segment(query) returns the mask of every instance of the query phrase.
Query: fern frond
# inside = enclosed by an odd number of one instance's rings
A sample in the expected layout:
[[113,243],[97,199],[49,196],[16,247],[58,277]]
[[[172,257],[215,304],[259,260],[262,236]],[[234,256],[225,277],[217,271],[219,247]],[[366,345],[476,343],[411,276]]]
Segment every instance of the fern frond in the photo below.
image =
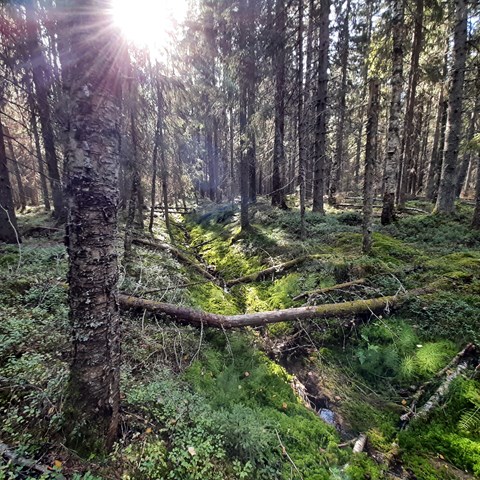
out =
[[458,423],[459,430],[465,433],[480,433],[480,406],[474,409],[470,409],[466,411],[462,414]]

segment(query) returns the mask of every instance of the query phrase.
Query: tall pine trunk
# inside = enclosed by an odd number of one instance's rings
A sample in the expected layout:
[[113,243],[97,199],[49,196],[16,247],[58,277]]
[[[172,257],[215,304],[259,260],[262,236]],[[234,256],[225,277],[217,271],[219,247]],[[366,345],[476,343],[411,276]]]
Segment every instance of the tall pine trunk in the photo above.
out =
[[315,112],[316,116],[315,127],[315,155],[314,174],[313,197],[313,211],[324,214],[324,200],[323,202],[325,180],[324,178],[326,158],[327,134],[327,105],[328,83],[328,60],[329,38],[329,24],[330,0],[321,0],[320,4],[319,21],[319,40],[318,61],[317,86]]
[[384,186],[381,220],[382,225],[386,225],[392,222],[395,216],[395,196],[397,185],[397,174],[400,166],[401,154],[401,140],[400,136],[402,105],[401,99],[403,86],[403,44],[404,22],[404,0],[390,0],[393,15],[392,22],[392,35],[393,39],[392,62],[391,100],[387,147],[383,182]]
[[415,0],[414,28],[411,59],[410,63],[409,84],[408,88],[403,141],[401,166],[400,170],[397,202],[400,207],[404,205],[408,188],[410,172],[412,171],[414,162],[411,155],[413,145],[418,139],[415,134],[414,129],[414,118],[416,103],[416,93],[420,75],[419,64],[419,60],[423,42],[423,22],[424,0]]
[[275,52],[274,58],[275,78],[275,100],[274,133],[273,168],[272,177],[272,205],[282,208],[286,208],[284,185],[282,185],[282,177],[281,172],[285,167],[285,153],[284,144],[285,122],[285,39],[286,18],[285,0],[276,0],[275,15],[276,13],[276,25],[275,30],[276,40],[274,44]]
[[328,203],[333,206],[336,202],[336,195],[340,186],[340,182],[343,166],[344,147],[345,141],[344,136],[346,113],[347,77],[348,58],[349,50],[349,31],[350,9],[351,1],[347,0],[346,9],[344,15],[341,33],[341,38],[339,42],[341,69],[341,77],[338,106],[338,120],[336,134],[336,143],[334,157],[330,177],[330,182],[328,199]]
[[455,187],[457,171],[457,164],[460,142],[460,138],[462,123],[462,115],[463,93],[467,47],[467,7],[466,0],[455,0],[455,21],[453,41],[452,68],[451,66],[448,99],[447,123],[445,137],[445,147],[439,189],[435,209],[435,213],[449,214],[454,212],[455,206]]
[[27,45],[35,88],[39,119],[40,121],[48,173],[50,180],[54,210],[53,215],[61,222],[65,221],[66,213],[55,144],[55,137],[53,127],[51,110],[48,95],[49,95],[47,79],[49,75],[49,67],[41,48],[39,38],[38,24],[36,17],[36,10],[32,1],[26,1],[27,23]]
[[379,96],[380,84],[377,79],[371,79],[369,83],[369,101],[367,117],[366,139],[365,162],[364,184],[363,191],[363,252],[366,254],[370,254],[372,246],[372,221],[373,213],[374,185],[373,183],[376,163],[378,122],[379,114]]

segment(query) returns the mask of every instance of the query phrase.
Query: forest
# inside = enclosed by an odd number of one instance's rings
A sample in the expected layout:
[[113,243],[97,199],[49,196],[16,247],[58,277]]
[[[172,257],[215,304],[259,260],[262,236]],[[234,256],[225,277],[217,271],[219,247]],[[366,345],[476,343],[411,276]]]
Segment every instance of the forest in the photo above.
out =
[[480,2],[473,0],[0,0],[0,479],[135,480],[464,480],[480,478]]

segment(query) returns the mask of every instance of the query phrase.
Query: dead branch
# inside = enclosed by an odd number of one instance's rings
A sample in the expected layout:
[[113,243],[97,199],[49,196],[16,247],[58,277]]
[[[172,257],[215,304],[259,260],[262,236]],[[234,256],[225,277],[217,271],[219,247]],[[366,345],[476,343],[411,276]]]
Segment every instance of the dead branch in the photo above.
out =
[[150,248],[162,250],[168,252],[180,261],[185,264],[193,268],[204,277],[211,281],[215,281],[217,279],[201,265],[196,263],[189,258],[188,255],[176,248],[171,245],[164,243],[143,239],[138,238],[134,238],[131,243]]
[[[457,354],[445,367],[435,374],[433,378],[421,385],[412,397],[412,400],[409,407],[409,411],[400,417],[401,421],[406,425],[412,418],[420,416],[428,415],[431,409],[435,407],[441,400],[447,392],[450,384],[463,370],[465,367],[459,368],[463,365],[467,365],[465,363],[459,364],[462,360],[476,352],[477,348],[475,344],[469,342],[466,347]],[[453,373],[450,373],[438,388],[435,393],[422,408],[417,411],[416,408],[419,401],[429,387],[442,378],[451,371],[455,366],[456,368]],[[435,403],[433,406],[431,402]]]
[[294,302],[295,301],[314,295],[318,295],[337,290],[348,288],[352,286],[361,285],[365,283],[366,279],[362,278],[348,282],[338,284],[328,287],[313,290],[302,293],[293,298]]
[[365,434],[360,434],[358,438],[355,442],[353,449],[353,453],[359,453],[363,452],[364,449],[366,444],[367,439],[367,435]]
[[[50,475],[52,472],[52,470],[45,466],[38,464],[37,462],[18,455],[4,443],[0,441],[0,455],[15,464],[27,469],[33,470],[42,474],[46,475]],[[56,478],[62,479],[66,478],[60,474],[56,474]]]
[[306,261],[312,259],[316,258],[319,256],[311,255],[308,255],[300,257],[294,259],[265,269],[257,272],[234,279],[226,281],[226,286],[230,287],[238,284],[254,282],[263,278],[271,274],[282,272]]
[[120,294],[119,299],[120,306],[125,309],[140,309],[156,314],[164,314],[179,322],[191,325],[226,329],[250,326],[259,326],[281,322],[312,319],[319,319],[342,318],[373,313],[380,314],[386,310],[399,305],[408,298],[432,292],[432,288],[427,287],[396,295],[351,301],[341,303],[302,307],[256,313],[235,315],[230,316],[199,311],[191,308]]

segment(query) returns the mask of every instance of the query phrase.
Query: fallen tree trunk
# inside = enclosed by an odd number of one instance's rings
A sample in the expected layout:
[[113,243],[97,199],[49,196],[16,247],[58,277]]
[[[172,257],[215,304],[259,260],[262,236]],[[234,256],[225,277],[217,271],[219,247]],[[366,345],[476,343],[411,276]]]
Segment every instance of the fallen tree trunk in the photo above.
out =
[[[431,406],[432,402],[435,403],[434,398],[436,395],[437,397],[436,405],[441,400],[448,390],[450,384],[461,372],[465,368],[461,367],[460,361],[473,354],[477,351],[476,345],[470,342],[466,347],[457,354],[444,368],[437,372],[433,378],[421,385],[412,397],[408,412],[402,415],[400,418],[405,427],[412,418],[424,415],[430,411],[435,405]],[[416,412],[416,407],[419,401],[429,387],[446,375],[453,367],[456,367],[455,371],[451,374],[447,376],[435,393],[423,407]]]
[[189,258],[188,255],[176,248],[171,245],[164,243],[143,239],[138,238],[134,238],[132,241],[133,244],[155,249],[163,250],[168,252],[171,254],[181,262],[193,268],[204,277],[211,281],[215,281],[216,277],[209,272],[201,265],[196,263]]
[[293,298],[294,302],[295,301],[314,295],[317,295],[326,293],[337,290],[348,288],[352,286],[361,285],[365,283],[367,279],[361,278],[363,279],[359,279],[331,286],[313,290],[302,293]]
[[220,328],[224,329],[251,326],[260,326],[273,323],[311,319],[342,318],[371,313],[380,314],[394,306],[398,306],[408,298],[431,292],[431,288],[424,288],[411,291],[403,294],[332,304],[294,308],[256,313],[235,315],[230,316],[199,311],[194,309],[122,294],[119,295],[119,305],[125,309],[139,309],[156,314],[164,314],[182,323],[198,326]]
[[226,287],[230,287],[238,284],[254,282],[265,277],[266,276],[273,273],[277,273],[291,268],[308,260],[317,258],[319,256],[311,255],[307,255],[305,256],[299,257],[281,264],[273,266],[257,272],[234,279],[225,281]]

